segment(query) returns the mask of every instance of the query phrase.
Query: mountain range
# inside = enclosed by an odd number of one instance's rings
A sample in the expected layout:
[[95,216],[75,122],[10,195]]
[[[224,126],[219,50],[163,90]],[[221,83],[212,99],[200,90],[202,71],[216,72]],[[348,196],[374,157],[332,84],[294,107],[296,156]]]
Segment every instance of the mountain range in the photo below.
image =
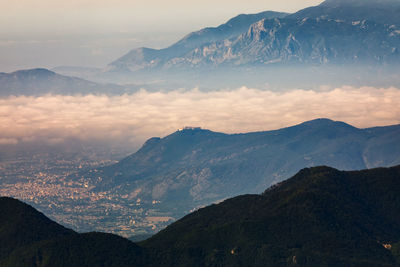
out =
[[241,14],[231,19],[226,23],[214,28],[205,28],[199,31],[190,33],[182,39],[168,48],[157,50],[144,47],[133,50],[119,59],[109,64],[109,71],[125,71],[129,72],[143,69],[156,67],[166,61],[179,57],[181,55],[188,53],[200,45],[232,38],[243,33],[254,23],[260,20],[265,19],[280,18],[289,14],[284,13],[269,11],[256,14]]
[[135,91],[137,89],[127,86],[121,86],[114,84],[105,84],[93,82],[80,78],[61,75],[47,69],[39,68],[35,69],[21,70],[10,73],[0,73],[0,96],[8,96],[12,95],[16,96],[21,95],[35,96],[48,94],[71,95],[104,94],[121,94]]
[[326,85],[337,87],[346,85],[357,86],[375,86],[379,87],[400,86],[399,68],[400,56],[400,26],[399,21],[400,3],[396,0],[327,0],[317,6],[307,8],[291,14],[281,12],[267,11],[255,14],[242,14],[235,17],[217,27],[209,27],[188,34],[174,44],[162,49],[156,49],[145,47],[135,48],[103,68],[57,67],[53,69],[58,75],[50,71],[41,69],[28,70],[11,73],[0,73],[0,95],[5,96],[15,94],[35,95],[48,93],[67,94],[81,94],[96,93],[119,94],[135,92],[139,89],[168,91],[180,88],[190,89],[195,87],[208,91],[218,88],[236,88],[243,86],[280,91],[295,88],[317,89]]
[[224,134],[198,128],[184,128],[163,138],[151,138],[135,153],[113,165],[87,171],[72,175],[69,179],[85,183],[93,192],[122,197],[121,201],[128,203],[139,203],[146,214],[155,208],[159,213],[177,219],[193,209],[216,202],[239,194],[260,193],[265,188],[285,180],[302,168],[321,165],[327,165],[346,170],[353,170],[400,164],[400,125],[360,129],[345,123],[324,119],[318,119],[275,131],[259,132],[243,134]]
[[110,64],[108,68],[110,72],[135,72],[141,70],[175,70],[191,68],[214,68],[238,66],[252,67],[257,66],[289,64],[315,64],[319,65],[334,64],[367,64],[374,65],[395,64],[399,63],[400,31],[399,19],[400,3],[394,0],[353,0],[349,1],[335,0],[328,0],[315,7],[306,8],[293,14],[270,12],[265,12],[253,15],[241,15],[216,28],[207,28],[190,34],[168,48],[158,50],[146,48],[135,49]]
[[[56,224],[34,209],[18,200],[7,198],[0,198],[0,239],[1,245],[0,266],[199,266],[400,266],[400,227],[398,223],[400,219],[400,166],[395,167],[346,172],[327,167],[317,167],[303,169],[290,179],[275,185],[258,195],[245,195],[226,200],[219,204],[200,209],[186,216],[147,240],[136,244],[115,235],[99,233],[88,233],[80,234]],[[17,246],[14,240],[19,240]]]

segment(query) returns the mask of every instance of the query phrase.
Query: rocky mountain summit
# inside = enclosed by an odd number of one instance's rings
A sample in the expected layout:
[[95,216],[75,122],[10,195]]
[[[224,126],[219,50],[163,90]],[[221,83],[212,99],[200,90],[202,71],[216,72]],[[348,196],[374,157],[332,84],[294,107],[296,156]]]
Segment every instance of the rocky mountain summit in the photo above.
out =
[[388,64],[395,64],[399,63],[400,33],[399,17],[400,5],[398,1],[388,0],[354,0],[350,1],[328,0],[318,6],[307,8],[293,14],[288,14],[272,12],[265,12],[253,15],[241,15],[216,28],[208,28],[190,34],[175,44],[165,49],[160,50],[145,48],[135,49],[109,65],[108,70],[112,72],[132,72],[148,70],[176,70],[188,68],[200,69],[205,68],[218,68],[242,66],[252,67],[257,66],[288,64],[328,65],[357,64],[383,65]]

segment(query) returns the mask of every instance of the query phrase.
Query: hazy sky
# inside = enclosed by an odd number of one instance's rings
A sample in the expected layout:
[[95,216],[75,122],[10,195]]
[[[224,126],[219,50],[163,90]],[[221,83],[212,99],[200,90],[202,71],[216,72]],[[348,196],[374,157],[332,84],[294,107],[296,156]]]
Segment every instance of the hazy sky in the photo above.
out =
[[96,66],[102,67],[135,47],[146,46],[160,48],[171,44],[190,32],[208,26],[216,26],[241,13],[255,13],[267,10],[294,12],[305,7],[319,4],[322,0],[252,0],[248,1],[238,0],[208,0],[198,1],[176,0],[106,0],[0,0],[0,71],[12,71],[17,69],[37,67],[45,67],[49,68],[62,65]]

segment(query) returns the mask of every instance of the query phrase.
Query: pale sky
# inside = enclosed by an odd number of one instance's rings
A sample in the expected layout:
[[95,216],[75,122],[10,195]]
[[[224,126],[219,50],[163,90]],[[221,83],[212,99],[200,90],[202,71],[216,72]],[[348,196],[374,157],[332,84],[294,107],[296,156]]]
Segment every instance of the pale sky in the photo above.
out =
[[130,50],[137,47],[144,46],[156,48],[165,47],[175,42],[188,33],[209,26],[216,26],[241,13],[255,13],[268,10],[294,12],[305,7],[319,4],[322,0],[252,0],[248,1],[238,0],[209,0],[197,1],[171,0],[167,1],[163,0],[66,0],[0,0],[0,72],[7,72],[24,68],[43,67],[50,68],[62,65],[89,66],[103,67]]

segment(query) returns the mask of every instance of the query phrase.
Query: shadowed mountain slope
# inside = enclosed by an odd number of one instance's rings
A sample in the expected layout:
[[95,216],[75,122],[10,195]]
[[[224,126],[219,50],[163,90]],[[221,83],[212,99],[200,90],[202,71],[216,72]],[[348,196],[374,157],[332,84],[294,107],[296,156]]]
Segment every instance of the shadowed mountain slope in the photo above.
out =
[[[31,220],[32,215],[41,217],[49,226],[38,231],[49,229],[45,234],[49,239],[30,243],[31,239],[16,247],[7,243],[2,243],[2,248],[8,248],[9,253],[4,254],[0,266],[195,266],[400,266],[400,224],[400,166],[395,167],[346,172],[327,167],[304,168],[293,177],[270,188],[260,195],[242,195],[196,211],[179,220],[149,239],[136,245],[128,240],[114,235],[99,233],[76,234],[68,232],[65,236],[51,236],[54,227],[65,229],[46,218],[32,208],[15,200],[7,198],[0,198],[0,213],[16,221],[31,221],[26,232],[37,232],[36,220]],[[2,232],[13,231],[14,226],[0,222]],[[19,216],[18,205],[22,205],[28,212]]]
[[15,199],[4,197],[0,197],[0,266],[8,266],[12,267],[21,266],[144,266],[146,259],[144,250],[128,240],[115,235],[95,232],[91,233],[79,234],[58,224],[47,217],[30,206]]
[[75,232],[56,223],[47,218],[47,217],[30,206],[15,199],[4,197],[0,197],[0,260],[2,259],[13,250],[22,246],[30,244],[35,242],[52,238],[59,236],[68,236],[75,235]]
[[153,138],[147,141],[140,150],[114,165],[77,174],[69,178],[76,180],[83,181],[98,192],[107,192],[125,197],[126,202],[139,202],[150,209],[156,206],[152,204],[155,200],[159,210],[177,218],[197,207],[210,204],[239,194],[258,193],[273,184],[288,178],[305,166],[329,165],[338,169],[352,170],[400,164],[400,126],[359,129],[345,123],[322,119],[318,119],[295,126],[273,131],[231,135],[199,129],[187,129],[176,132],[164,138]]
[[142,244],[158,253],[156,259],[163,266],[397,266],[395,257],[389,247],[396,246],[400,240],[400,193],[400,166],[362,171],[345,172],[327,167],[318,167],[302,170],[292,178],[269,189],[261,195],[246,195],[227,200],[222,203],[201,209],[176,222]]
[[115,235],[102,233],[93,232],[59,238],[55,238],[32,244],[13,251],[9,257],[2,263],[0,261],[0,266],[7,266],[12,267],[21,266],[54,266],[61,267],[80,266],[84,267],[101,266],[148,266],[145,249],[139,247],[130,241],[124,238]]

